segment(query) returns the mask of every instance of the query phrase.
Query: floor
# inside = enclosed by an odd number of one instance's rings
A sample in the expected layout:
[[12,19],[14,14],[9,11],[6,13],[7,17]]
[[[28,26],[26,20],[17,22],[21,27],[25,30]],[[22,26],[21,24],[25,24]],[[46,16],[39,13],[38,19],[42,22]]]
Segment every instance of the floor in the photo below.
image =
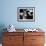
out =
[[0,44],[0,46],[2,46],[2,44]]

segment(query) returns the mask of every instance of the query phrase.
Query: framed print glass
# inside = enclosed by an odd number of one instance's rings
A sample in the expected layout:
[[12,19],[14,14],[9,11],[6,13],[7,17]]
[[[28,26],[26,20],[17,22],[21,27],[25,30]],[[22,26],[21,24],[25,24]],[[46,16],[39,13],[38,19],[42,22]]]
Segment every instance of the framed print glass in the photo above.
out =
[[35,7],[18,7],[17,10],[17,20],[19,21],[30,22],[34,22],[35,20]]

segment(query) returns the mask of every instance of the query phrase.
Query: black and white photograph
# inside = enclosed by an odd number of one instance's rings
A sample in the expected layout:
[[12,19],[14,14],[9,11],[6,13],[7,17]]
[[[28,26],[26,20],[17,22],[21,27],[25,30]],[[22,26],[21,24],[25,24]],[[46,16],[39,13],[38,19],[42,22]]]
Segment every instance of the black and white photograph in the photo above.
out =
[[18,7],[17,12],[17,20],[20,21],[26,21],[24,22],[28,21],[26,22],[30,21],[28,22],[33,21],[35,21],[35,7]]

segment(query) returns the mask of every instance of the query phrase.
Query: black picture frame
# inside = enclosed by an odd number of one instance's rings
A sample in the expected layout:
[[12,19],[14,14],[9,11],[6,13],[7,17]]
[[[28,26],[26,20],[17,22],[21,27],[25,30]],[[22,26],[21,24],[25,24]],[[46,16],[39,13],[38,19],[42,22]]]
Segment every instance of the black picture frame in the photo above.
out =
[[35,7],[18,7],[17,10],[17,21],[22,22],[34,22],[35,20]]

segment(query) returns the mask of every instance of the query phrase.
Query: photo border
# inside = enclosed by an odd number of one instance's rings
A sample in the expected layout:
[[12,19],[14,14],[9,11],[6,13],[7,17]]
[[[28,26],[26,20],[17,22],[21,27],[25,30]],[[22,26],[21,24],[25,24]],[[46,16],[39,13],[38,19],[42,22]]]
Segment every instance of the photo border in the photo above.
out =
[[[20,22],[35,22],[35,7],[18,7],[17,10],[17,21]],[[33,17],[33,19],[27,19],[25,20],[19,19],[19,9],[29,9],[27,8],[33,9],[33,14],[34,12]]]

